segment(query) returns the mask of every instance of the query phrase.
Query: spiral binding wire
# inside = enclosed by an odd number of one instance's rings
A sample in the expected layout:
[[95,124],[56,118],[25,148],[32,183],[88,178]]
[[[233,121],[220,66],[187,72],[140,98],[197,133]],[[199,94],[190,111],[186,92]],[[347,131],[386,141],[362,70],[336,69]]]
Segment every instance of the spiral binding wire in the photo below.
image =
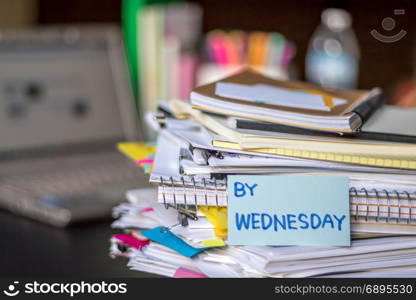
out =
[[163,177],[160,177],[160,182],[159,186],[161,186],[163,191],[163,195],[162,193],[163,198],[163,202],[166,209],[170,208],[169,207],[166,202],[166,198],[165,195],[166,195],[165,191],[165,187],[163,179]]
[[[170,177],[170,179],[172,186],[173,190],[174,206],[176,210],[178,206],[177,207],[176,196],[176,191],[175,189],[176,185],[175,185],[172,177]],[[185,201],[186,203],[186,198]]]
[[[412,205],[409,205],[409,216],[407,220],[408,225],[409,224],[411,220],[412,212]],[[410,195],[407,191],[403,192],[407,195],[408,203],[412,203],[410,202],[412,201]]]
[[215,177],[214,179],[215,194],[216,204],[217,208],[219,206],[218,203],[218,196],[217,181]]
[[[354,188],[350,188],[349,193],[350,193],[351,213],[353,214],[356,221],[360,218],[364,218],[367,223],[370,218],[374,218],[377,223],[381,218],[386,220],[388,224],[392,220],[396,221],[397,225],[400,221],[404,221],[409,225],[412,221],[416,221],[416,218],[412,218],[414,210],[411,209],[415,208],[414,203],[416,203],[416,195],[412,197],[410,193],[406,191],[400,192],[396,190],[390,191],[390,192],[384,189],[380,191],[376,189],[369,191],[367,189],[363,188],[358,191]],[[369,215],[375,211],[370,211],[370,206],[376,206],[376,216]],[[365,206],[366,208],[363,216],[363,211],[358,210],[360,205]],[[406,218],[405,216],[406,212],[402,211],[407,208],[409,210]],[[364,204],[357,200],[361,198],[365,200]],[[386,207],[387,212],[381,210],[380,207]],[[393,207],[397,207],[397,211],[392,211]],[[369,199],[373,198],[373,203],[370,203]],[[380,202],[385,199],[385,204]],[[395,199],[398,204],[393,204]],[[407,206],[403,205],[407,200]],[[383,212],[387,216],[382,216]]]
[[[358,193],[357,191],[354,187],[350,189],[350,196],[351,198],[351,193],[354,193],[354,195],[356,198],[357,200],[358,198]],[[355,220],[359,219],[358,218],[358,211],[359,209],[358,204],[356,204],[355,209]]]
[[[186,218],[190,218],[194,220],[198,220],[197,212],[198,208],[196,198],[196,194],[194,194],[195,196],[195,210],[190,210],[187,203],[186,196],[186,191],[184,190],[184,195],[185,203],[184,205],[179,205],[176,200],[176,192],[175,188],[176,186],[174,181],[172,177],[169,178],[171,185],[172,183],[172,187],[174,190],[173,194],[174,200],[174,204],[167,203],[166,200],[165,182],[162,176],[159,177],[160,181],[158,186],[162,188],[162,192],[163,204],[166,209],[173,208],[178,211],[179,215],[179,220],[183,220],[181,223],[184,227],[186,223],[187,226]],[[182,182],[184,183],[184,179],[182,178]],[[187,216],[184,219],[183,216]],[[185,184],[184,187],[185,190]]]
[[[388,209],[387,218],[387,222],[390,222],[390,214],[391,216],[390,209],[390,196],[387,190],[383,190],[383,191],[386,195],[387,201],[387,211]],[[378,203],[379,205],[379,202]]]
[[192,180],[194,192],[194,199],[195,209],[197,212],[198,208],[198,204],[197,202],[196,189],[195,180],[192,176]]
[[203,179],[204,188],[205,198],[205,204],[207,208],[208,206],[208,197],[207,192],[206,181],[204,177]]
[[188,209],[187,198],[186,191],[185,182],[183,177],[181,177],[182,184],[184,195],[185,208]]
[[398,201],[398,218],[396,219],[396,223],[398,223],[401,218],[401,204],[400,197],[399,193],[395,190],[392,192],[395,193],[397,197]]
[[[377,222],[379,221],[380,207],[381,206],[377,205],[377,211],[376,222]],[[379,199],[379,195],[377,190],[375,189],[371,190],[374,191],[375,194],[377,199]]]
[[[349,189],[350,203],[350,213],[356,222],[360,218],[368,222],[370,218],[377,222],[381,219],[385,219],[388,223],[392,218],[398,223],[405,220],[409,225],[412,221],[416,222],[416,218],[412,218],[415,211],[416,196],[406,191],[400,192],[396,190],[390,192],[384,189],[380,191],[376,189],[368,190],[364,188],[358,190],[353,187]],[[162,194],[163,203],[166,209],[171,207],[190,218],[197,220],[198,205],[197,196],[197,190],[202,188],[205,202],[205,206],[208,206],[208,185],[214,188],[215,192],[215,205],[219,207],[219,192],[217,179],[210,179],[202,178],[199,186],[193,177],[188,180],[183,177],[180,178],[180,181],[176,181],[171,177],[167,180],[160,176],[159,181],[160,190]],[[173,190],[173,204],[167,203],[165,185],[171,185]],[[184,204],[179,204],[176,197],[178,185],[183,189],[184,197]],[[188,199],[187,191],[186,187],[191,187],[193,190],[193,205]],[[397,200],[397,205],[398,211],[393,212],[391,204],[393,199]],[[376,216],[370,214],[375,212],[370,210],[370,206],[376,206]],[[406,212],[402,212],[405,208],[409,209],[408,216],[405,217]],[[360,211],[359,206],[365,206],[365,211]],[[380,207],[386,207],[387,211],[382,211]],[[363,203],[359,202],[359,198],[364,199]],[[405,201],[407,201],[407,206],[403,206]],[[387,203],[380,203],[383,199]],[[380,216],[384,213],[387,216]],[[222,186],[226,183],[221,183]]]

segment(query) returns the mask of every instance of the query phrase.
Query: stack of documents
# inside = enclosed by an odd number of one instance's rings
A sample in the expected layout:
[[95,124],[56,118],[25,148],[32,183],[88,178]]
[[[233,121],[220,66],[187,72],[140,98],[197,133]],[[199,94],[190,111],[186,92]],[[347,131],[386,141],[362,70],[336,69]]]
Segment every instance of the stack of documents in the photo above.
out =
[[[154,126],[159,131],[155,152],[150,156],[143,151],[144,144],[124,146],[118,148],[136,162],[140,161],[151,165],[147,170],[154,188],[126,192],[128,202],[113,209],[117,219],[112,227],[123,229],[123,233],[112,237],[111,255],[128,257],[128,266],[132,269],[173,277],[382,277],[390,276],[411,277],[416,275],[416,149],[412,129],[404,131],[378,132],[380,118],[396,109],[385,107],[368,120],[351,107],[348,116],[353,125],[358,120],[365,130],[355,133],[354,125],[349,128],[350,134],[308,130],[300,123],[318,119],[316,115],[298,114],[291,116],[299,121],[296,128],[285,126],[283,122],[268,122],[234,116],[233,106],[224,108],[220,115],[208,114],[189,102],[174,100],[160,107]],[[266,101],[263,95],[269,95],[270,101],[277,101],[275,91],[266,86],[260,94],[251,94],[251,98]],[[378,91],[361,92],[357,105],[369,104],[368,109],[377,110],[368,103]],[[401,113],[399,122],[409,122],[416,115],[411,111]],[[341,116],[341,122],[335,117],[324,119],[335,128],[345,121],[346,116]],[[335,107],[351,100],[340,97],[330,99]],[[245,85],[261,85],[255,78],[260,75],[252,74],[254,79]],[[281,116],[288,103],[279,103]],[[315,90],[307,90],[303,93],[316,94]],[[343,91],[339,95],[358,94]],[[318,94],[324,99],[332,94]],[[215,87],[225,93],[224,86]],[[234,83],[231,76],[225,83]],[[290,91],[300,91],[291,85]],[[141,154],[132,157],[132,152]]]
[[350,247],[286,246],[227,246],[225,231],[221,226],[226,226],[226,210],[219,208],[202,208],[199,212],[197,221],[190,219],[187,226],[177,226],[177,213],[172,209],[167,209],[161,204],[156,202],[157,194],[156,189],[131,190],[126,194],[129,202],[116,207],[113,213],[120,218],[113,223],[113,227],[123,229],[124,234],[116,234],[112,237],[110,253],[114,256],[122,256],[128,258],[128,267],[133,270],[152,273],[172,277],[192,277],[196,278],[211,277],[394,277],[414,277],[416,273],[416,236],[391,234],[378,235],[367,233],[355,234]]
[[191,94],[192,105],[196,108],[205,111],[257,120],[294,126],[317,130],[344,132],[350,132],[358,129],[379,103],[381,91],[377,88],[370,90],[328,91],[316,86],[302,82],[290,81],[280,81],[263,76],[252,71],[246,70],[217,82],[198,87]]

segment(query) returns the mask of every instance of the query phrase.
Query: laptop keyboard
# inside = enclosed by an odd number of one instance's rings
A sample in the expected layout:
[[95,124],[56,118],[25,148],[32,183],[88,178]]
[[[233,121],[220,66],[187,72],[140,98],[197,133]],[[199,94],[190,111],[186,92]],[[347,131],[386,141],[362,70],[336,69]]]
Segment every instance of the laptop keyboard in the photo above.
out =
[[67,157],[61,157],[13,162],[3,164],[0,173],[0,197],[2,188],[25,192],[30,192],[33,196],[73,194],[83,193],[96,190],[100,187],[109,187],[127,182],[138,181],[141,170],[118,153],[114,151],[98,154],[82,155]]

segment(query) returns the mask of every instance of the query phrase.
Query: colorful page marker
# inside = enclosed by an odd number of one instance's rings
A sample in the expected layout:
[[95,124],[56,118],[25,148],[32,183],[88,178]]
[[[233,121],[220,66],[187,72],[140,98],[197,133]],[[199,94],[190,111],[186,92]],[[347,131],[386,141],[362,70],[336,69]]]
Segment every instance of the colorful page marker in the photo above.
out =
[[191,246],[175,235],[165,227],[161,226],[160,227],[156,227],[150,230],[140,232],[149,239],[153,241],[157,242],[177,252],[187,257],[192,257],[206,250],[206,248],[195,248]]
[[226,238],[228,235],[228,230],[226,229],[220,229],[216,228],[215,227],[214,232],[217,237]]
[[148,153],[149,154],[154,154],[156,150],[156,148],[154,145],[150,145],[146,143],[132,142],[127,142],[125,143],[118,143],[117,145],[117,149],[135,162],[141,159],[147,158]]
[[225,33],[221,31],[217,30],[212,32],[211,32],[210,36],[211,50],[215,58],[215,60],[220,66],[224,66],[227,65],[228,61],[225,42]]
[[140,212],[153,212],[154,210],[154,208],[150,207],[145,207],[147,208],[143,208]]
[[204,274],[203,273],[192,270],[185,268],[181,267],[177,269],[173,276],[175,278],[206,278],[208,277]]
[[210,206],[208,207],[202,206],[199,207],[200,210],[208,219],[214,226],[215,227],[214,231],[216,236],[221,237],[226,237],[227,235],[227,208],[225,207],[218,207]]
[[329,246],[350,246],[350,240],[349,187],[348,178],[339,176],[294,176],[230,175],[227,180],[228,200],[228,244],[233,245],[306,245]]
[[281,67],[286,70],[291,60],[295,55],[296,49],[294,45],[292,43],[286,42],[285,46],[283,50],[281,61]]
[[232,38],[231,39],[230,35],[224,35],[224,39],[223,41],[226,52],[227,62],[228,65],[237,65],[239,62],[238,51],[235,44],[234,45]]
[[220,238],[216,238],[216,239],[205,240],[201,241],[202,245],[207,248],[217,247],[221,247],[225,246],[225,244],[224,240]]
[[267,47],[267,42],[268,34],[264,32],[258,32],[255,41],[255,61],[254,65],[257,66],[262,66],[264,65],[266,61]]
[[138,231],[131,231],[131,233],[136,239],[141,240],[147,241],[149,240]]
[[151,164],[155,161],[154,160],[153,158],[143,158],[145,159],[140,159],[136,161],[136,164],[140,165],[143,164]]
[[230,32],[230,37],[234,45],[234,47],[237,52],[237,64],[241,64],[245,62],[245,33],[242,31],[238,30],[234,30]]
[[116,234],[112,236],[121,242],[136,249],[140,250],[144,247],[148,245],[151,242],[148,240],[140,240],[131,235],[127,234]]
[[150,174],[152,171],[152,165],[150,164],[146,164],[144,167],[144,173],[146,174]]

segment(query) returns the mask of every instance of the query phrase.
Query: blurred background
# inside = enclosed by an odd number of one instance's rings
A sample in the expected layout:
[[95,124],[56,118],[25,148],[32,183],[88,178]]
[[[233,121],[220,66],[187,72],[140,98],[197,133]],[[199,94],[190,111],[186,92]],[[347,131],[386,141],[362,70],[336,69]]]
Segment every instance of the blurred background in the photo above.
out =
[[[114,149],[117,141],[152,141],[152,132],[145,123],[146,112],[155,110],[161,102],[174,98],[188,99],[191,88],[225,76],[244,66],[250,66],[272,77],[283,79],[304,80],[334,88],[367,89],[380,86],[385,93],[386,102],[406,107],[416,107],[416,87],[415,80],[416,52],[415,45],[416,11],[414,1],[352,1],[202,0],[189,1],[135,0],[77,0],[65,1],[43,0],[0,0],[0,205],[3,209],[0,216],[0,233],[6,243],[0,249],[3,259],[0,264],[1,276],[74,275],[88,271],[98,276],[131,276],[130,271],[120,267],[118,262],[108,260],[107,253],[111,207],[123,199],[123,192],[128,188],[146,186],[146,179],[138,168],[125,161]],[[29,255],[24,249],[27,244],[35,245]],[[41,268],[47,260],[51,262],[46,268]]]
[[[237,0],[222,1],[218,0],[196,0],[191,2],[199,4],[203,10],[202,27],[202,34],[218,28],[226,30],[237,29],[249,31],[259,30],[272,32],[276,31],[293,41],[297,49],[294,63],[298,66],[300,79],[304,77],[305,59],[309,41],[313,33],[321,21],[321,12],[326,8],[333,7],[346,9],[351,15],[353,20],[352,27],[357,37],[361,52],[359,79],[359,88],[367,88],[375,86],[388,87],[402,79],[413,75],[415,60],[414,42],[415,18],[414,4],[411,0],[405,1],[397,1],[381,0],[374,3],[355,0],[335,1],[322,0],[306,1],[271,1],[266,0],[258,1],[250,0],[241,2]],[[122,1],[116,0],[75,0],[59,2],[51,0],[24,0],[6,1],[2,0],[0,4],[0,24],[1,28],[12,27],[21,27],[33,25],[71,24],[112,22],[120,24],[121,16]],[[382,44],[369,33],[373,28],[385,34],[394,35],[402,29],[407,31],[407,35],[397,45]],[[383,29],[382,22],[385,17],[392,17],[396,22],[397,27],[389,32]],[[405,15],[394,16],[394,9],[405,9]],[[150,3],[162,1],[138,1]]]
[[[358,81],[358,88],[368,88],[376,86],[390,89],[402,80],[413,76],[415,66],[414,33],[416,20],[412,0],[396,1],[382,0],[372,3],[352,0],[336,1],[323,0],[305,1],[270,1],[266,0],[258,1],[250,0],[242,2],[237,0],[222,1],[218,0],[195,0],[190,2],[198,4],[202,10],[201,29],[202,35],[214,29],[254,31],[279,32],[293,42],[296,47],[296,55],[293,62],[297,68],[296,76],[300,79],[305,79],[305,60],[309,43],[313,33],[321,22],[321,12],[328,7],[343,8],[352,15],[352,27],[356,35],[361,52]],[[51,0],[24,0],[6,1],[2,0],[0,4],[0,28],[12,28],[36,25],[51,25],[60,24],[73,25],[87,23],[110,23],[122,24],[122,0],[79,0],[65,1],[61,3]],[[381,43],[369,33],[374,29],[387,36],[395,34],[404,29],[407,33],[397,44],[389,44]],[[384,18],[392,18],[396,25],[393,29],[385,30],[382,23]],[[147,4],[179,1],[143,1],[136,2]],[[394,15],[394,9],[404,9],[404,15]]]

